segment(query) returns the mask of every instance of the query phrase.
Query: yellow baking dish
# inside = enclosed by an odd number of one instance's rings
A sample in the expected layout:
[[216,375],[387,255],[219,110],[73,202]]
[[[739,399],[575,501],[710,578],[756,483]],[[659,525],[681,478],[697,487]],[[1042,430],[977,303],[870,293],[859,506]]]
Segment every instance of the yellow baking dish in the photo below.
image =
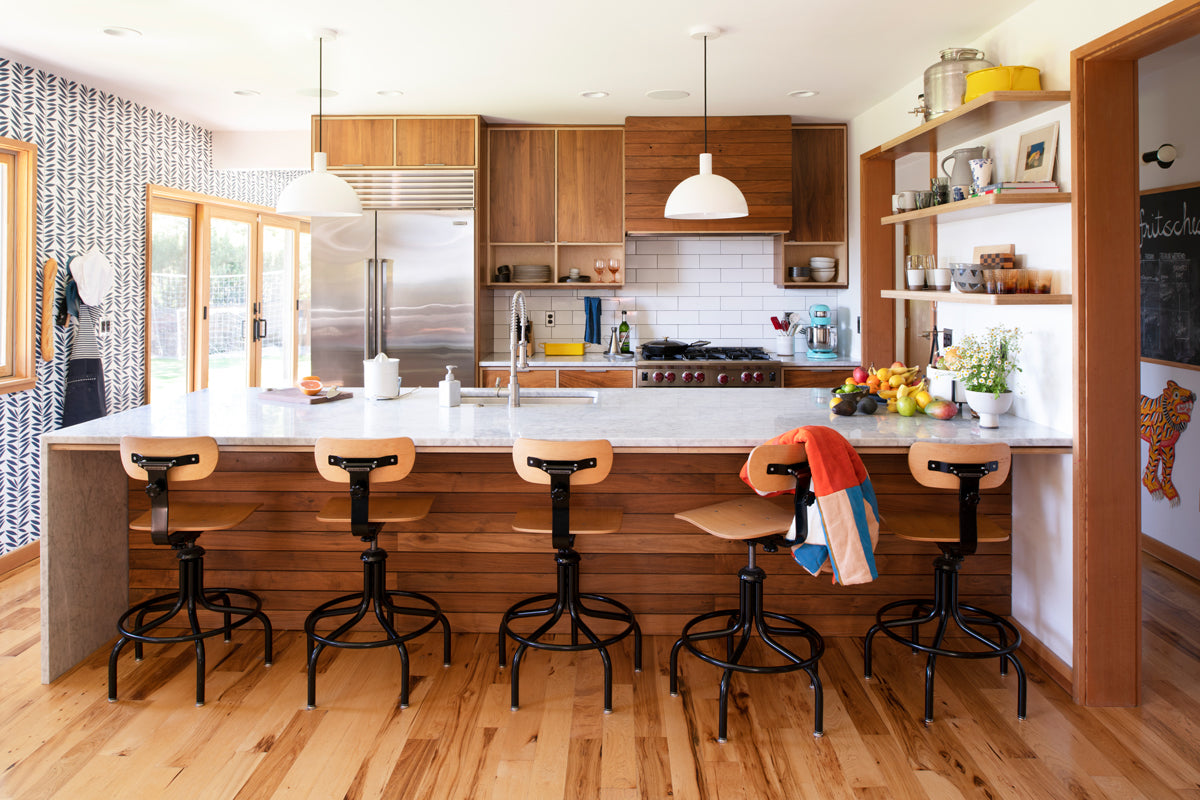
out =
[[964,104],[988,92],[1012,90],[1035,91],[1040,90],[1040,70],[1026,66],[999,66],[967,73]]

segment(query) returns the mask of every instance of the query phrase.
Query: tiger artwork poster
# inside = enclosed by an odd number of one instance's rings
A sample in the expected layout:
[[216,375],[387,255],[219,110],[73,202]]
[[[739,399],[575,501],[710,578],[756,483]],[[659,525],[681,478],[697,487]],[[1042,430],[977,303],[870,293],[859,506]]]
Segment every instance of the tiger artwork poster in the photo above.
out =
[[1141,481],[1155,500],[1167,499],[1172,507],[1180,505],[1180,497],[1171,477],[1175,458],[1175,446],[1182,433],[1187,429],[1197,394],[1181,386],[1173,380],[1168,380],[1166,387],[1160,395],[1153,398],[1141,394],[1139,406],[1139,437],[1149,443],[1149,455]]

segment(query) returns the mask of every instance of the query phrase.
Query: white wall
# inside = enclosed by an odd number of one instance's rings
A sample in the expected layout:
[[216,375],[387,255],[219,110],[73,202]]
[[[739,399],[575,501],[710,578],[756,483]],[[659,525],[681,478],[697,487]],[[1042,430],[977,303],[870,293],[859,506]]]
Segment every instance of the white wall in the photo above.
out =
[[244,132],[216,131],[212,133],[213,165],[215,169],[242,170],[281,169],[311,169],[310,149],[311,145],[308,131]]
[[[1193,101],[1200,72],[1200,36],[1142,59],[1139,64],[1139,153],[1152,150],[1165,143],[1172,143],[1178,149],[1177,159],[1169,169],[1163,169],[1154,164],[1142,164],[1139,171],[1140,187],[1144,190],[1200,181],[1200,105]],[[1194,423],[1177,441],[1172,479],[1180,497],[1177,505],[1163,498],[1153,498],[1143,485],[1141,489],[1141,531],[1194,559],[1200,560],[1200,423]],[[1170,380],[1200,395],[1200,370],[1143,362],[1141,368],[1141,394],[1151,397],[1159,396]],[[1141,442],[1141,468],[1145,467],[1149,450],[1149,443]]]
[[[1013,616],[1062,660],[1071,663],[1073,642],[1070,461],[1063,457],[1047,457],[1044,464],[1033,467],[1024,456],[1017,463],[1018,477],[1014,479]],[[981,48],[993,63],[1039,67],[1044,89],[1070,89],[1070,51],[1160,6],[1151,0],[1037,0],[974,42],[953,42],[946,45]],[[1073,342],[1070,308],[1005,307],[981,311],[974,306],[953,310],[941,303],[939,322],[954,328],[956,337],[1001,321],[1021,326],[1026,332],[1026,350],[1014,413],[1071,430]],[[982,221],[938,226],[945,254],[968,252],[967,244],[1016,243],[1018,254],[1025,254],[1033,266],[1046,265],[1069,276],[1072,247],[1069,211],[1064,209],[999,215]],[[906,114],[922,91],[922,75],[915,75],[909,84],[849,123],[851,187],[859,186],[860,172],[857,156],[914,127],[915,118]],[[860,203],[857,192],[850,192],[850,258],[852,275],[859,274]],[[1039,120],[1031,120],[1008,131],[991,134],[993,145],[1002,153],[1016,147],[1012,136],[1036,127]],[[1058,173],[1060,182],[1069,185],[1069,126],[1060,127]],[[847,305],[858,304],[853,292]],[[1053,112],[1066,118],[1066,110]]]

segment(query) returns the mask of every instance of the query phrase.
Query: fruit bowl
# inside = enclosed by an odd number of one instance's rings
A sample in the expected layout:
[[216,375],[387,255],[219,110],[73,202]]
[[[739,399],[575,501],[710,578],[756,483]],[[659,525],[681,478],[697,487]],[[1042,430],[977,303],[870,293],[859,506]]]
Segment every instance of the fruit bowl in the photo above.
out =
[[842,387],[837,387],[830,391],[834,398],[853,400],[857,404],[862,397],[868,394],[868,390],[864,389],[857,389],[841,392],[837,390]]

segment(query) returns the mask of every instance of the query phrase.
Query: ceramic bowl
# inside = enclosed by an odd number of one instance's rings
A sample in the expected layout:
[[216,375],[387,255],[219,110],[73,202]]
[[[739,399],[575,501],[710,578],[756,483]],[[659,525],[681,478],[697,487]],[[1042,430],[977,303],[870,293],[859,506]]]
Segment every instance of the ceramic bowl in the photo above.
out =
[[824,268],[814,266],[811,271],[811,277],[814,282],[830,282],[835,278],[836,272],[836,268],[832,267]]
[[831,257],[810,257],[809,262],[810,266],[817,268],[822,267],[832,267],[836,265],[836,259]]
[[965,293],[983,293],[985,289],[982,265],[970,263],[952,263],[950,266],[953,285],[959,291]]

